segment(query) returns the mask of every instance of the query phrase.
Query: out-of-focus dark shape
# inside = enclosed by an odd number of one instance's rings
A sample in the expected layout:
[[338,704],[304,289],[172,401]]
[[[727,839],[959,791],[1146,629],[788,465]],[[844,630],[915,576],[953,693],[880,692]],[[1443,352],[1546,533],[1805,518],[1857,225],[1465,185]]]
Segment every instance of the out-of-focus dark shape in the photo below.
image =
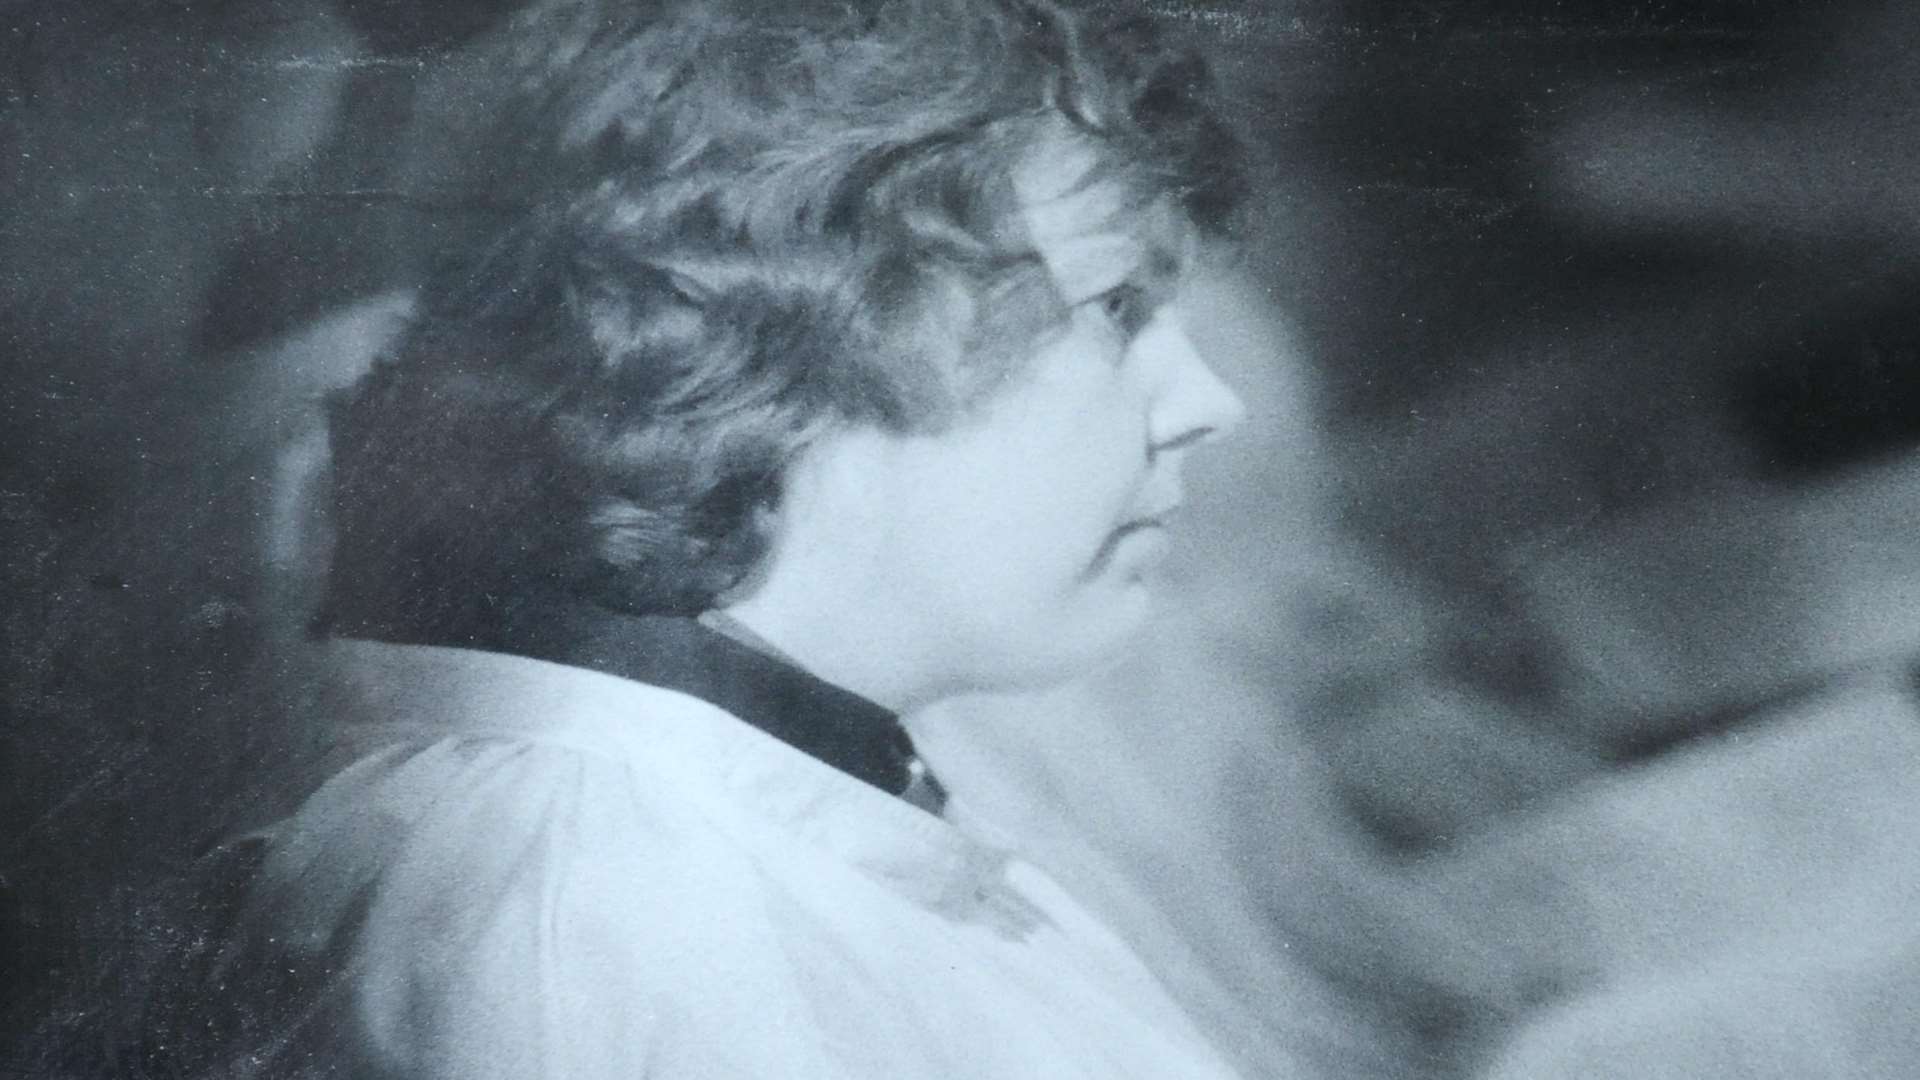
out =
[[[1538,556],[1535,593],[1557,593],[1558,621],[1589,641],[1606,640],[1607,630],[1638,626],[1639,653],[1588,665],[1608,672],[1629,713],[1645,716],[1661,702],[1677,715],[1719,702],[1726,707],[1791,682],[1913,646],[1896,604],[1883,603],[1920,574],[1920,550],[1908,537],[1915,443],[1920,443],[1920,352],[1911,296],[1920,279],[1920,237],[1913,210],[1920,201],[1920,158],[1906,134],[1920,119],[1919,15],[1898,4],[1877,3],[1801,14],[1795,47],[1773,62],[1774,78],[1731,94],[1597,92],[1549,145],[1547,179],[1562,214],[1622,244],[1653,231],[1688,236],[1726,258],[1779,267],[1753,286],[1770,297],[1758,337],[1711,293],[1690,301],[1702,315],[1718,314],[1730,337],[1693,365],[1711,374],[1705,409],[1744,450],[1744,462],[1689,505],[1657,499],[1642,513],[1621,515],[1593,540]],[[1583,577],[1613,582],[1599,593],[1563,584]],[[1792,479],[1790,489],[1769,494],[1763,484]],[[1719,278],[1739,282],[1742,272],[1729,268]],[[1641,610],[1618,619],[1622,601]],[[1638,601],[1625,581],[1641,583]]]
[[1628,246],[1677,237],[1715,255],[1720,281],[1739,280],[1738,261],[1771,269],[1754,284],[1771,298],[1758,336],[1709,293],[1691,304],[1728,331],[1694,366],[1711,377],[1695,384],[1746,460],[1709,489],[1616,512],[1555,547],[1515,551],[1510,572],[1585,678],[1568,715],[1600,735],[1623,767],[1530,816],[1503,822],[1450,851],[1429,880],[1459,910],[1491,913],[1488,941],[1506,935],[1512,981],[1480,986],[1491,1075],[1513,1079],[1611,1075],[1694,1077],[1907,1076],[1920,1066],[1912,1003],[1920,987],[1920,941],[1910,916],[1917,875],[1920,702],[1920,547],[1913,534],[1920,477],[1920,371],[1912,333],[1920,176],[1909,136],[1920,112],[1919,15],[1896,3],[1801,12],[1802,37],[1769,64],[1774,77],[1722,97],[1690,92],[1593,94],[1547,155],[1555,201],[1582,232]]
[[[0,453],[6,461],[4,653],[10,781],[0,796],[0,852],[11,902],[6,934],[18,943],[0,1044],[26,1045],[16,1030],[42,1017],[56,997],[111,1002],[117,974],[103,958],[168,928],[153,918],[153,885],[217,795],[222,768],[249,752],[244,727],[216,725],[211,718],[250,710],[244,674],[259,661],[260,592],[249,527],[261,488],[258,471],[227,442],[225,425],[247,407],[216,408],[229,371],[197,349],[214,268],[261,207],[252,193],[291,174],[329,135],[353,42],[324,6],[154,5],[10,5],[6,123],[1,125],[0,336],[7,359]],[[99,1075],[101,1064],[40,1059],[21,1065],[29,1074]]]
[[1906,4],[1876,1],[1786,9],[1786,58],[1774,63],[1766,80],[1710,97],[1682,91],[1647,94],[1643,85],[1617,85],[1582,102],[1578,120],[1555,135],[1550,176],[1562,208],[1609,230],[1677,230],[1696,237],[1718,232],[1746,245],[1786,242],[1804,250],[1858,245],[1909,251],[1920,228],[1920,192],[1913,180],[1920,162],[1920,76],[1913,57],[1920,42],[1920,21]]
[[1744,435],[1753,441],[1762,474],[1786,482],[1809,480],[1854,464],[1887,457],[1920,442],[1920,325],[1912,299],[1920,278],[1902,279],[1898,296],[1880,309],[1837,319],[1832,327],[1788,340],[1767,353],[1755,370],[1736,379],[1732,412]]
[[1748,360],[1728,373],[1735,413],[1763,455],[1762,468],[1781,477],[1806,476],[1920,440],[1920,370],[1911,296],[1920,279],[1920,138],[1920,67],[1912,60],[1920,38],[1920,20],[1900,4],[1848,5],[1829,15],[1802,14],[1805,34],[1774,80],[1710,98],[1688,93],[1596,92],[1554,142],[1547,177],[1563,211],[1594,229],[1637,238],[1673,237],[1754,254],[1782,253],[1831,279],[1808,294],[1781,294],[1780,306],[1800,318],[1776,338],[1747,351]]

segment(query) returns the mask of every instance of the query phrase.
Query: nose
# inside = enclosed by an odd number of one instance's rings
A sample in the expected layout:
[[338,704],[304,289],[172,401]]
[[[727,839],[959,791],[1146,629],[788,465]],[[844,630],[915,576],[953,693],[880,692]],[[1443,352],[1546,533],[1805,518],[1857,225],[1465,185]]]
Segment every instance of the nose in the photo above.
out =
[[1212,441],[1242,424],[1248,410],[1240,397],[1212,368],[1193,345],[1178,311],[1168,308],[1143,332],[1134,345],[1149,354],[1147,367],[1155,378],[1148,420],[1150,450],[1155,454]]

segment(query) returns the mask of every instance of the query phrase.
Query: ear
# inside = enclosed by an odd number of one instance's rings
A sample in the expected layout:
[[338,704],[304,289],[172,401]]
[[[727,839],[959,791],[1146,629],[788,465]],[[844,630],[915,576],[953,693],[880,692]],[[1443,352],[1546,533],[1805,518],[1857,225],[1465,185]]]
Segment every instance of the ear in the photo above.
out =
[[783,474],[780,497],[766,521],[768,549],[752,575],[724,597],[720,608],[751,610],[778,607],[790,614],[830,607],[836,594],[862,587],[860,579],[871,566],[868,554],[889,528],[890,448],[898,439],[872,428],[829,431],[804,448]]

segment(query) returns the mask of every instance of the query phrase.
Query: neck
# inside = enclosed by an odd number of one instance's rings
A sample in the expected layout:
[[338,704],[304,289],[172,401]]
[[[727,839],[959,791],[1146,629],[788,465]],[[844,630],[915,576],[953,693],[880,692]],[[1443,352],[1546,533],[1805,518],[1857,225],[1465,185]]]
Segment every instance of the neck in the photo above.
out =
[[703,618],[711,628],[782,659],[818,677],[902,714],[922,708],[951,692],[926,675],[930,666],[899,646],[914,637],[880,619],[816,606],[799,611],[759,592],[752,597],[724,607]]

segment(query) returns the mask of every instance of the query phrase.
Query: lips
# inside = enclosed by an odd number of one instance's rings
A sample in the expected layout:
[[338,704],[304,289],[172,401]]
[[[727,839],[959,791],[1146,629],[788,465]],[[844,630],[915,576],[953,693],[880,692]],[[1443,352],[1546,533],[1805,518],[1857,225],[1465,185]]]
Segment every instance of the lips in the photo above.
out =
[[1121,545],[1131,537],[1163,532],[1179,507],[1176,502],[1158,510],[1136,516],[1124,522],[1109,533],[1093,559],[1090,570],[1096,574],[1106,569],[1112,562]]
[[1159,527],[1163,528],[1169,525],[1172,518],[1180,509],[1180,503],[1175,502],[1167,504],[1163,508],[1144,513],[1130,519],[1121,525],[1119,531],[1133,530],[1139,528]]
[[1112,541],[1117,541],[1137,533],[1149,530],[1165,528],[1166,522],[1162,519],[1149,517],[1130,521],[1115,529],[1111,535]]

